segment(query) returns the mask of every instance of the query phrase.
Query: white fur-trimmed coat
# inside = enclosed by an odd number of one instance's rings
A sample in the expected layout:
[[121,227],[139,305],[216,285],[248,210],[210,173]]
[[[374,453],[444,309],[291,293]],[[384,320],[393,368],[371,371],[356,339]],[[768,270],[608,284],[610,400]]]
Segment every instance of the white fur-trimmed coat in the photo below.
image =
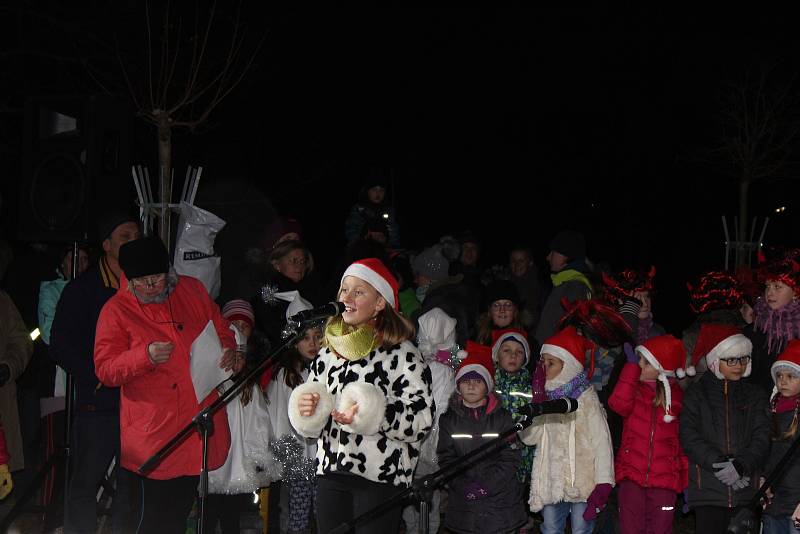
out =
[[[431,428],[434,410],[431,389],[431,372],[414,344],[407,340],[389,349],[379,348],[360,360],[351,362],[338,356],[327,347],[322,349],[312,364],[307,381],[294,389],[289,402],[289,419],[298,433],[307,437],[319,438],[316,457],[318,475],[345,471],[373,481],[400,486],[409,486],[419,456],[420,442]],[[298,398],[305,393],[319,393],[320,400],[314,415],[307,417],[299,415]],[[355,402],[359,406],[353,422],[349,425],[339,425],[330,417],[331,409],[345,410]]]
[[593,387],[589,387],[578,398],[579,406],[577,411],[569,414],[554,414],[537,417],[533,424],[518,434],[526,445],[537,445],[531,475],[530,507],[533,512],[539,511],[546,505],[561,502],[585,502],[597,484],[606,483],[614,485],[613,449],[605,413]]

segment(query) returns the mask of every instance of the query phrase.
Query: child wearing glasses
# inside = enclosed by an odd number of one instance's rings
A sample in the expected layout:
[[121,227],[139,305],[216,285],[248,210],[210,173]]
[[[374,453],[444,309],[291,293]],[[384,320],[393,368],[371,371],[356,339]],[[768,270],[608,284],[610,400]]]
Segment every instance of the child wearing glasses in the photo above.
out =
[[[688,503],[696,515],[696,531],[706,534],[725,533],[730,520],[739,509],[746,506],[756,491],[756,487],[770,448],[770,426],[768,400],[761,388],[741,379],[750,375],[752,343],[732,325],[708,323],[701,326],[692,356],[694,365],[704,356],[709,370],[686,391],[680,425],[680,442],[689,461]],[[694,368],[688,367],[686,373],[691,374]]]
[[[771,402],[773,424],[772,433],[772,446],[764,475],[771,473],[796,438],[798,429],[798,411],[800,411],[800,340],[791,340],[770,369],[775,385]],[[771,498],[765,507],[762,517],[764,534],[800,533],[800,463],[795,460],[788,465],[780,479],[773,483],[768,494]]]
[[521,330],[523,328],[519,315],[521,300],[516,287],[511,281],[501,279],[493,282],[485,288],[484,299],[487,304],[487,311],[478,318],[474,340],[481,344],[489,345],[493,343],[492,331],[497,330],[512,328]]

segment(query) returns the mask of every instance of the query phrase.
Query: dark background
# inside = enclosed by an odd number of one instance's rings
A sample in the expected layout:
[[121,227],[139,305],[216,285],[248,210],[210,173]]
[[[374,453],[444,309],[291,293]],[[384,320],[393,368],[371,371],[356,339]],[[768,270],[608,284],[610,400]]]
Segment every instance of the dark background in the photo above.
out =
[[[250,72],[199,133],[177,132],[173,140],[176,174],[182,175],[187,164],[205,166],[198,205],[222,197],[234,199],[261,191],[278,213],[298,217],[321,269],[329,268],[345,246],[341,228],[369,168],[384,168],[393,176],[392,192],[406,248],[421,247],[469,228],[484,238],[486,263],[505,262],[508,248],[518,241],[532,246],[542,271],[549,238],[562,227],[576,228],[586,233],[592,260],[609,260],[614,268],[657,265],[656,319],[677,331],[689,321],[684,282],[704,270],[722,267],[725,246],[720,216],[737,214],[736,183],[699,159],[697,154],[719,142],[720,90],[753,69],[769,69],[773,79],[786,84],[797,74],[799,41],[789,13],[763,7],[703,13],[661,9],[543,8],[524,10],[445,9],[280,11],[249,1],[242,8],[250,47],[266,36]],[[144,16],[141,2],[83,2],[65,7],[59,1],[0,3],[0,167],[4,237],[19,244],[19,189],[26,100],[33,96],[102,93],[91,72],[112,92],[126,96],[111,43],[118,41],[126,52],[143,51]],[[795,245],[797,181],[756,183],[751,190],[750,216],[771,216],[765,243]],[[132,148],[135,161],[156,168],[154,128],[133,120]],[[233,17],[236,4],[216,6],[222,16]],[[178,2],[175,9],[192,11],[195,4]],[[104,187],[98,186],[95,199],[102,204]]]

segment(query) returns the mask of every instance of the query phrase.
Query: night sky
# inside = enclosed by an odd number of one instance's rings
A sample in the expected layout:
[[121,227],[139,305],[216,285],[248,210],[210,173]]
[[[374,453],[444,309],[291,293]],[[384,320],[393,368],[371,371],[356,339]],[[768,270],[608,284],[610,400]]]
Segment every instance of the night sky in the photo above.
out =
[[[203,133],[176,133],[173,158],[180,174],[188,163],[205,166],[200,199],[234,188],[263,192],[278,212],[300,218],[315,256],[337,257],[344,243],[339,231],[369,168],[392,169],[394,201],[407,247],[430,245],[442,235],[470,228],[484,238],[488,260],[503,261],[512,242],[532,245],[543,270],[547,242],[556,231],[569,226],[586,232],[591,259],[610,261],[615,268],[656,264],[662,294],[670,294],[673,330],[686,319],[684,280],[710,267],[721,267],[724,249],[720,216],[737,214],[736,183],[697,156],[719,142],[720,90],[750,72],[768,68],[773,83],[787,83],[797,74],[799,39],[790,14],[764,8],[703,14],[659,9],[544,8],[525,10],[398,10],[274,11],[253,1],[243,6],[250,48],[267,32],[250,73],[215,111]],[[0,171],[3,177],[3,225],[6,238],[16,240],[19,188],[26,99],[35,95],[99,93],[84,64],[96,65],[111,90],[126,95],[113,50],[97,44],[118,41],[126,52],[141,49],[144,16],[139,2],[124,2],[85,2],[66,10],[57,2],[18,2],[0,8],[0,110]],[[765,242],[795,245],[797,184],[791,180],[753,185],[750,216],[772,215]],[[145,122],[134,121],[134,160],[155,167],[155,133]],[[217,6],[222,16],[233,17],[233,6]],[[191,3],[177,7],[192,13]],[[778,205],[788,209],[776,217]]]

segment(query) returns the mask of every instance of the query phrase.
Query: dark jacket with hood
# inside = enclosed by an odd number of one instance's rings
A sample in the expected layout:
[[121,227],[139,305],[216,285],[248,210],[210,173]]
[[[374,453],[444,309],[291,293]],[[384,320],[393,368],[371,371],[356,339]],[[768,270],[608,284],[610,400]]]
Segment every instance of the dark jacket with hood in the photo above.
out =
[[[524,507],[521,489],[515,475],[521,461],[521,451],[507,445],[474,463],[449,481],[448,501],[444,525],[448,530],[458,533],[506,533],[518,528],[528,520]],[[448,411],[440,417],[440,431],[437,451],[440,467],[445,467],[493,438],[486,434],[499,434],[512,427],[514,423],[511,414],[503,408],[493,394],[489,394],[487,404],[478,408],[465,407],[457,391],[451,398]],[[468,501],[466,494],[470,485],[476,483],[488,493],[485,497]]]
[[[769,505],[765,508],[764,513],[773,516],[791,516],[800,500],[800,467],[799,454],[796,450],[792,458],[780,479],[771,488],[774,495]],[[770,455],[765,472],[767,474],[771,473],[777,464],[788,450],[793,441],[797,438],[797,433],[794,437],[787,439],[781,439],[773,440]],[[786,432],[791,425],[794,414],[794,410],[772,415],[776,420],[781,433]]]
[[553,288],[546,300],[540,316],[535,335],[536,340],[540,345],[544,344],[545,340],[555,334],[557,325],[565,312],[561,300],[565,298],[570,302],[578,300],[589,300],[592,296],[592,287],[585,274],[590,270],[583,259],[572,262],[559,272],[551,275],[553,282]]
[[[731,508],[746,505],[756,491],[758,479],[764,472],[763,468],[770,450],[770,422],[767,395],[756,386],[742,381],[731,381],[718,379],[713,372],[707,372],[687,390],[680,419],[680,442],[689,461],[689,502],[692,507],[711,506]],[[719,481],[715,475],[714,463],[723,462],[727,458],[735,459],[750,479],[750,485],[740,490],[735,490]]]

